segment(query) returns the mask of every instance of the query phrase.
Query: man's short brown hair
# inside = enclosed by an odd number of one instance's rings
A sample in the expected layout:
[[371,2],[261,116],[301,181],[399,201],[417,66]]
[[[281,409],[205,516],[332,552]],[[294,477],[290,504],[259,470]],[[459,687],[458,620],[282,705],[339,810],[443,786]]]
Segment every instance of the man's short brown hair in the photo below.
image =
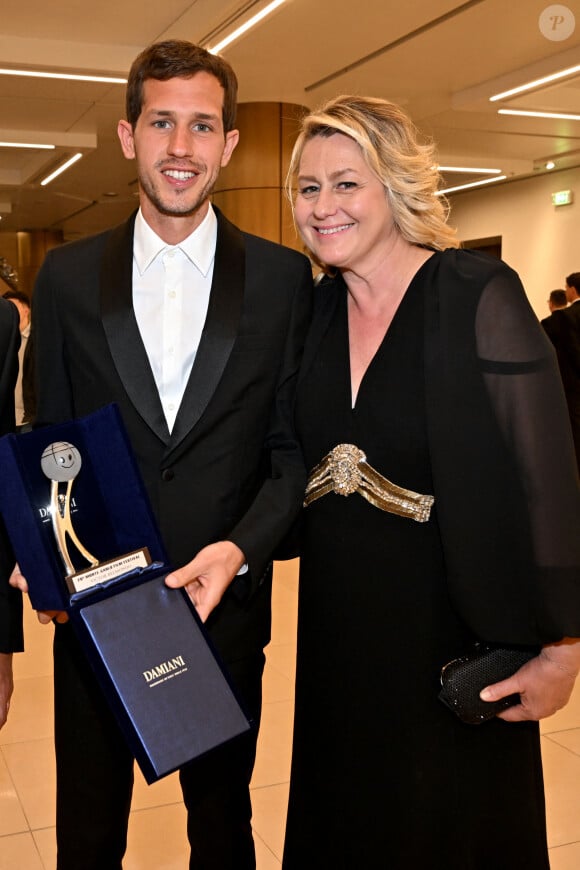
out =
[[209,52],[201,47],[184,40],[166,40],[151,45],[142,51],[133,62],[129,75],[126,94],[126,116],[133,130],[141,113],[143,102],[143,85],[146,80],[151,79],[165,81],[175,78],[190,78],[201,71],[212,75],[218,80],[224,91],[223,109],[222,114],[224,134],[235,128],[237,101],[237,78],[231,66],[222,58]]

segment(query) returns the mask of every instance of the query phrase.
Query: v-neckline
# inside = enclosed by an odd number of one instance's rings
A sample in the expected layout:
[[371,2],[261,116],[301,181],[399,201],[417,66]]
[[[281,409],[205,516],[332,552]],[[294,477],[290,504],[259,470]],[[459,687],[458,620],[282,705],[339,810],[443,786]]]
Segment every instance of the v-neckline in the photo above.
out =
[[412,277],[393,315],[392,319],[365,370],[360,381],[356,396],[352,395],[352,384],[350,354],[350,341],[348,315],[348,289],[345,282],[345,291],[343,301],[343,315],[345,319],[346,333],[346,347],[348,388],[351,404],[351,413],[355,412],[360,394],[370,369],[378,358],[388,339],[393,333],[394,329],[401,318],[400,312],[406,307],[405,302],[409,297],[411,291],[425,268],[434,258],[434,254],[426,259],[419,267]]

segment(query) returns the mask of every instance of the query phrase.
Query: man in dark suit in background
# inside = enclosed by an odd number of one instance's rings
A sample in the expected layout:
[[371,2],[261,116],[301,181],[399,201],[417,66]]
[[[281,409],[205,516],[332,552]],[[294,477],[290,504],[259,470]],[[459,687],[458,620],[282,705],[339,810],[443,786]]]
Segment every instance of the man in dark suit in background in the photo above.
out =
[[565,289],[568,307],[554,311],[550,317],[541,322],[555,348],[569,411],[576,453],[578,469],[580,475],[580,272],[575,272],[566,277]]
[[[550,316],[555,311],[566,307],[568,303],[567,300],[566,291],[562,289],[556,289],[551,291],[547,302],[550,312]],[[545,324],[550,318],[548,317],[541,320],[541,324]]]
[[[13,688],[12,665],[12,653],[23,649],[22,623],[22,598],[19,592],[8,585],[8,578],[14,563],[12,552],[3,525],[0,520],[0,729],[6,723]],[[18,371],[18,352],[20,341],[18,311],[12,303],[0,298],[0,436],[13,431],[15,426],[14,399],[14,392]]]
[[[39,274],[34,297],[32,331],[38,387],[37,424],[51,424],[84,415],[112,401],[119,406],[173,566],[178,569],[168,583],[186,587],[254,720],[260,722],[263,649],[270,637],[271,554],[300,509],[306,476],[291,424],[295,381],[309,315],[311,280],[310,264],[302,255],[239,231],[209,204],[209,196],[220,171],[228,162],[239,139],[235,124],[237,81],[227,62],[187,42],[167,41],[147,48],[132,65],[127,91],[127,117],[117,128],[125,158],[137,160],[141,209],[127,223],[111,231],[50,251]],[[55,733],[57,760],[57,833],[59,870],[119,870],[125,849],[133,771],[131,757],[68,624],[55,625]],[[180,771],[191,847],[191,868],[242,870],[255,867],[249,788],[257,734],[218,749]]]
[[15,411],[17,431],[25,431],[31,428],[30,424],[33,418],[30,412],[33,408],[33,398],[29,394],[30,386],[24,372],[25,368],[25,354],[30,331],[30,320],[31,314],[29,298],[24,292],[16,289],[11,289],[4,294],[4,298],[9,300],[16,307],[19,314],[20,346],[18,358],[19,362],[19,370],[15,393]]

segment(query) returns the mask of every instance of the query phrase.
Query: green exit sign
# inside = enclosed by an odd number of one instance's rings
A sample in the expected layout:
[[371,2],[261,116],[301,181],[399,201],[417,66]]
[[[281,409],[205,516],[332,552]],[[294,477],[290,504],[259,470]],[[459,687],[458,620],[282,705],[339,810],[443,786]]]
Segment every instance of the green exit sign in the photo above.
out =
[[564,190],[552,193],[552,202],[554,206],[560,206],[569,204],[573,203],[574,198],[573,191],[569,190]]

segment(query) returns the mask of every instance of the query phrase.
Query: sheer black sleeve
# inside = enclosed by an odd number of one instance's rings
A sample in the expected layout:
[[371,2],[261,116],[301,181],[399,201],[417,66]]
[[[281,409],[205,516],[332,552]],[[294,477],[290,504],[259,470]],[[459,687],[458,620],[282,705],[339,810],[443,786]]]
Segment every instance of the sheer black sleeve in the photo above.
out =
[[[546,615],[546,625],[561,625],[563,634],[580,631],[580,495],[569,419],[561,381],[554,351],[529,304],[517,275],[506,267],[491,277],[481,295],[476,318],[476,340],[478,357],[491,404],[509,451],[516,466],[525,496],[537,575],[537,605]],[[575,612],[569,620],[566,612],[571,610]]]

